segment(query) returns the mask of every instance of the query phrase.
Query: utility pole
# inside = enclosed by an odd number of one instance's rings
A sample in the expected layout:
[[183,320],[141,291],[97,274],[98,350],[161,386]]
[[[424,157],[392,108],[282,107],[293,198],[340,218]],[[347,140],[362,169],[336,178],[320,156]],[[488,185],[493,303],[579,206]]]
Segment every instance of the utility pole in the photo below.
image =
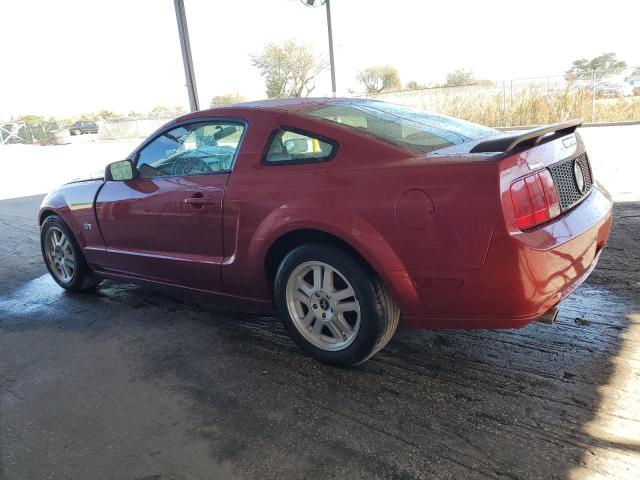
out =
[[186,85],[188,92],[190,107],[191,111],[195,111],[199,110],[199,104],[195,78],[194,69],[190,46],[188,29],[184,4],[184,0],[174,0],[175,9],[180,40],[183,61],[185,73]]
[[303,5],[310,7],[319,7],[324,5],[326,7],[329,49],[330,64],[331,72],[332,94],[335,99],[337,90],[336,85],[335,75],[334,54],[333,47],[332,26],[331,21],[330,0],[300,0]]
[[331,21],[330,0],[326,0],[327,25],[328,29],[329,50],[330,62],[331,73],[332,89],[332,94],[335,99],[336,96],[336,84],[335,75],[334,56],[333,47],[332,28]]

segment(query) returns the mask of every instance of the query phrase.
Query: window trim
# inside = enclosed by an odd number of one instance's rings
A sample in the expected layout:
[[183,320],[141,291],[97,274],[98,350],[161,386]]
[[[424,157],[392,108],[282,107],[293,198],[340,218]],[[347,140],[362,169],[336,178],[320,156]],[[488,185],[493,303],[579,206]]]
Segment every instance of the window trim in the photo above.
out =
[[[333,160],[337,155],[340,145],[337,141],[320,134],[299,128],[284,124],[282,124],[273,129],[273,130],[269,135],[261,156],[261,165],[268,166],[275,166],[296,165],[327,162]],[[289,131],[315,139],[331,145],[332,149],[331,153],[325,157],[319,157],[300,160],[289,160],[276,162],[267,160],[267,155],[273,141],[280,130]]]
[[238,155],[249,127],[249,123],[246,119],[238,117],[228,117],[206,116],[175,122],[177,123],[167,124],[161,127],[153,133],[126,158],[132,162],[134,170],[134,180],[140,179],[138,168],[139,155],[143,149],[166,133],[174,129],[188,125],[195,124],[206,124],[228,122],[233,123],[242,124],[244,128],[241,136],[231,164],[230,170],[226,171],[200,173],[188,175],[168,175],[146,178],[144,179],[165,178],[176,178],[194,176],[229,174],[233,172]]

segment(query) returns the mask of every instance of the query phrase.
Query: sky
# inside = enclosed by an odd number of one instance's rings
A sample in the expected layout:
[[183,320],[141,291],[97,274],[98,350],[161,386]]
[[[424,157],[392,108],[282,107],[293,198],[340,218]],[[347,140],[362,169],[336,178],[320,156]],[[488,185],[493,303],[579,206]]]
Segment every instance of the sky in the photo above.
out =
[[[421,83],[442,82],[448,72],[461,68],[473,70],[477,77],[497,80],[562,74],[576,58],[590,58],[611,50],[630,65],[640,65],[637,30],[640,7],[639,0],[609,0],[605,3],[585,0],[451,0],[443,1],[411,0],[332,0],[331,4],[338,93],[361,89],[356,79],[357,73],[370,66],[388,64],[398,68],[403,84],[413,79]],[[3,0],[0,6],[0,119],[25,114],[65,117],[105,109],[123,113],[148,111],[156,105],[189,107],[173,0]],[[264,81],[250,62],[250,54],[261,50],[265,44],[290,39],[310,43],[318,55],[328,55],[325,8],[307,8],[297,0],[184,0],[201,106],[206,106],[214,95],[237,92],[250,100],[264,97]],[[332,91],[328,72],[318,79],[315,95],[327,95]]]

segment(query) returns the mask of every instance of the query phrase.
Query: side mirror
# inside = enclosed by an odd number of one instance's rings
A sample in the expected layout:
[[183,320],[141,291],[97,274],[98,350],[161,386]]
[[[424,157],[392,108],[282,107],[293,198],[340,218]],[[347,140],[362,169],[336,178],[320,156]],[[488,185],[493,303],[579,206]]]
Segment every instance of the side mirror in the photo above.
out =
[[133,163],[129,160],[124,160],[108,164],[105,170],[105,181],[125,181],[134,179],[133,168]]

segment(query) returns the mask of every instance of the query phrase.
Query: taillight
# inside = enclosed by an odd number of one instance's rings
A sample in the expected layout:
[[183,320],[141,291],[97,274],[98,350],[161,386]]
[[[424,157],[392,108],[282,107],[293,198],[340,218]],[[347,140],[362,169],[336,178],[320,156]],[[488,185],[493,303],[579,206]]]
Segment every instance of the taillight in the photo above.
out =
[[510,194],[515,216],[516,223],[517,227],[523,230],[531,228],[546,222],[556,217],[560,214],[560,208],[558,194],[550,174],[546,169],[515,181],[510,188]]

